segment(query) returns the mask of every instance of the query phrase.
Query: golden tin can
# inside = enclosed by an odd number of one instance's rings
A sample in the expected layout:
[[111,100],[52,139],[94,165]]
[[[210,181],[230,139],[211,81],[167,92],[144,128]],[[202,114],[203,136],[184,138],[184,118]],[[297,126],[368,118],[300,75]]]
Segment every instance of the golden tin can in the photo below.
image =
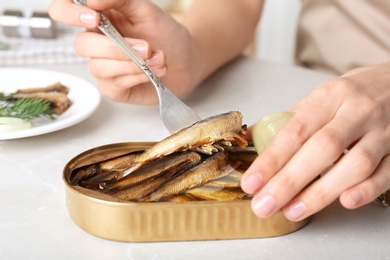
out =
[[78,155],[68,162],[63,171],[63,179],[66,185],[66,203],[70,216],[78,226],[89,233],[106,239],[129,242],[145,242],[168,241],[235,239],[273,237],[284,235],[300,229],[308,223],[309,218],[295,223],[286,219],[280,211],[269,218],[263,219],[256,217],[251,210],[250,200],[212,201],[166,202],[133,202],[121,201],[101,193],[77,186],[72,185],[70,180],[72,172],[80,167],[92,164],[133,152],[141,151],[150,148],[154,143],[150,142],[132,142],[107,145],[91,149]]

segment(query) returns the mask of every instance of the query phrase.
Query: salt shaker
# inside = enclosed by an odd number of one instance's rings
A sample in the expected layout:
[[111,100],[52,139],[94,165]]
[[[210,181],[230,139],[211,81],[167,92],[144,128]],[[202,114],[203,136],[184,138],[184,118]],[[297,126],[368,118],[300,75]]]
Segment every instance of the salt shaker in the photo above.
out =
[[22,38],[30,37],[37,38],[52,39],[56,37],[56,26],[55,22],[51,19],[47,12],[35,11],[29,15],[25,15],[22,11],[18,10],[5,10],[0,18],[0,26],[2,27],[4,35],[10,37],[24,37]]

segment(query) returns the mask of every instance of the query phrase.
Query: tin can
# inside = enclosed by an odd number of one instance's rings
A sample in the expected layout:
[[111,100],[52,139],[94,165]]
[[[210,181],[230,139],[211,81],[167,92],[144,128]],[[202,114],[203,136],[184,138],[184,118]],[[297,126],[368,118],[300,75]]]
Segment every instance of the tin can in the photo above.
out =
[[71,184],[71,176],[73,171],[81,167],[97,163],[129,153],[142,151],[150,147],[155,143],[149,142],[131,142],[106,145],[88,150],[71,159],[64,168],[63,174],[66,190],[66,204],[70,215],[77,226],[91,234],[106,239],[129,242],[145,242],[168,241],[232,239],[273,237],[284,235],[300,229],[308,223],[309,219],[296,222],[291,222],[279,211],[270,218],[262,219],[255,216],[251,209],[250,200],[218,201],[161,202],[128,202],[118,201],[102,194]]

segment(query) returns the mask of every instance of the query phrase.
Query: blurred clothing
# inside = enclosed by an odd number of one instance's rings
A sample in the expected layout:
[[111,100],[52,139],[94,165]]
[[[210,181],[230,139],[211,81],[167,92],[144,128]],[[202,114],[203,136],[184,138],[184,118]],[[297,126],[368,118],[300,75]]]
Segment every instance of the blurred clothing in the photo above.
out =
[[296,60],[297,64],[318,70],[338,74],[342,74],[357,67],[385,62],[390,60],[390,0],[302,0],[302,6],[301,15],[298,26],[297,39]]

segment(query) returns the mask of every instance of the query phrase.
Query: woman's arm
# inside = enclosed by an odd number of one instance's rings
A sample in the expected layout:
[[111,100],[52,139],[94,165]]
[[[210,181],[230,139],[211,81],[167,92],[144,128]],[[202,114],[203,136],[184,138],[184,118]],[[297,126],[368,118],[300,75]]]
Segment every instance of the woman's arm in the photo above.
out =
[[198,78],[194,84],[197,84],[217,69],[230,60],[240,55],[247,46],[254,40],[255,34],[255,30],[260,18],[264,1],[258,0],[244,0],[240,1],[232,0],[195,0],[184,18],[183,24],[186,26],[196,45],[197,53],[196,57],[199,61],[197,63],[203,65],[197,70]]

